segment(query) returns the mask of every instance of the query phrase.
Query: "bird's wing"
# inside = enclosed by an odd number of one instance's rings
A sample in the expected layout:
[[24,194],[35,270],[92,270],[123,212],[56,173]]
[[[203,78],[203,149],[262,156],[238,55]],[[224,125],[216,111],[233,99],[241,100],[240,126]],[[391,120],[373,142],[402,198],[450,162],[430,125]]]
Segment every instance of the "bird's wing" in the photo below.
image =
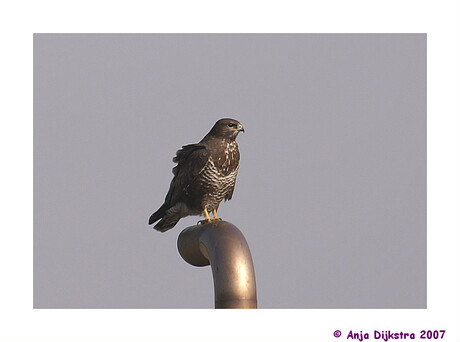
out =
[[187,189],[193,182],[201,171],[205,166],[209,158],[210,154],[204,145],[200,144],[192,144],[181,147],[183,149],[178,150],[175,157],[172,160],[178,164],[173,169],[174,178],[171,182],[171,185],[165,200],[170,206],[174,205],[187,190]]

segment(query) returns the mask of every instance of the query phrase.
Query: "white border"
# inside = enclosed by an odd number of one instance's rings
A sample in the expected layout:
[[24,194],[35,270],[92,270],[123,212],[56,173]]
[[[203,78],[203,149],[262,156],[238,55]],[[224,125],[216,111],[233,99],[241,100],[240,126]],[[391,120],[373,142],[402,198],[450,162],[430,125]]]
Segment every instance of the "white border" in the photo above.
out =
[[[422,329],[446,329],[445,341],[459,341],[459,215],[459,98],[459,12],[458,1],[369,1],[235,1],[228,2],[216,1],[92,1],[19,1],[1,5],[1,98],[0,102],[1,124],[0,131],[1,165],[0,282],[0,341],[180,341],[342,341],[347,338],[333,339],[332,334],[335,329],[362,331],[384,330],[416,332]],[[315,32],[329,33],[343,32],[428,33],[428,310],[138,310],[32,310],[32,36],[33,32]]]

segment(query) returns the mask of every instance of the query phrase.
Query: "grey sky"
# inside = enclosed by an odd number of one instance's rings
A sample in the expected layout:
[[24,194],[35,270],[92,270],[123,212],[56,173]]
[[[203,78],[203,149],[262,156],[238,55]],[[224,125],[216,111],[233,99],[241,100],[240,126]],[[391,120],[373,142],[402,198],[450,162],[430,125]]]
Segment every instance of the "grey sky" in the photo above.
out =
[[220,117],[234,117],[243,123],[246,132],[238,137],[241,154],[241,164],[233,200],[222,204],[218,214],[241,229],[250,245],[256,271],[259,308],[426,308],[426,34],[381,35],[149,35],[94,35],[40,34],[34,36],[34,307],[39,308],[209,308],[213,306],[211,268],[196,268],[185,263],[177,253],[176,238],[182,229],[197,222],[198,217],[184,218],[173,230],[161,235],[146,224],[151,213],[161,205],[170,183],[173,154],[182,145],[199,141]]

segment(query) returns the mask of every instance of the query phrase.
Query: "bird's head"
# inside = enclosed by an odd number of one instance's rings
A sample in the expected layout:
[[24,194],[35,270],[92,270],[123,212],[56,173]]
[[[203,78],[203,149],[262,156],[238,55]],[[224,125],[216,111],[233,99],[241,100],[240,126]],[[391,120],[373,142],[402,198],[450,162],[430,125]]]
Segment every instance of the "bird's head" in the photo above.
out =
[[224,118],[217,121],[211,130],[208,135],[211,135],[219,138],[226,139],[230,139],[234,140],[237,136],[239,132],[244,132],[244,128],[240,122],[234,119],[228,118]]

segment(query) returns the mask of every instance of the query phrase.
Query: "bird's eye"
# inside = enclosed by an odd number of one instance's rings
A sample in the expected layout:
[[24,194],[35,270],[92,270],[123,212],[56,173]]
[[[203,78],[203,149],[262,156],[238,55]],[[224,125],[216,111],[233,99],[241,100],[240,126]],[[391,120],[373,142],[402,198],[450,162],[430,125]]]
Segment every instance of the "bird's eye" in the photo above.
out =
[[237,126],[233,123],[229,123],[228,126],[230,127],[234,127]]

